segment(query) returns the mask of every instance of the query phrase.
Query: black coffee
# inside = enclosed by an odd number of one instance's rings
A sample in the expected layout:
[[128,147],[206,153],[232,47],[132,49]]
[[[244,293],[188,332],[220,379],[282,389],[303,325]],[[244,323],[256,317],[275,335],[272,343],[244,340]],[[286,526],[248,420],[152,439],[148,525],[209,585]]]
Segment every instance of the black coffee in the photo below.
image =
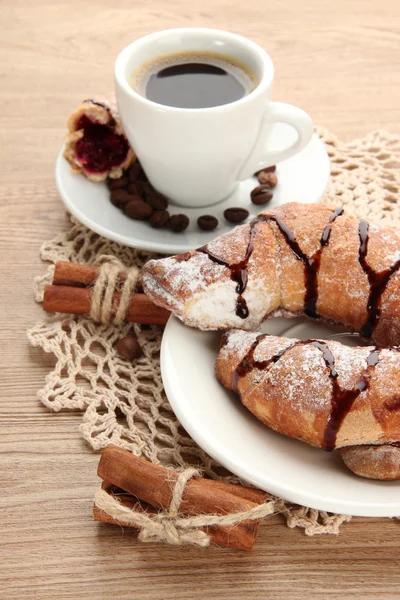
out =
[[183,108],[207,108],[231,103],[240,99],[252,91],[256,85],[255,75],[246,67],[238,63],[235,59],[212,53],[182,54],[181,53],[162,57],[145,65],[137,72],[133,74],[132,86],[149,100],[164,105]]

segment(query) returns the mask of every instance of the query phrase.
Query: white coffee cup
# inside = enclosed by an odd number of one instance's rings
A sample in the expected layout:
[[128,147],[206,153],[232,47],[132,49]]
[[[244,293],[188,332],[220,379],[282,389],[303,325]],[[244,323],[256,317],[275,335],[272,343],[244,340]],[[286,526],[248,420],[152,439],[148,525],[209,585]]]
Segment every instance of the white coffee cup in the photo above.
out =
[[[308,143],[313,133],[312,119],[303,111],[293,105],[270,101],[274,70],[270,56],[257,44],[241,36],[229,32],[204,28],[181,28],[157,32],[138,39],[121,51],[115,62],[115,79],[118,108],[124,130],[153,187],[177,204],[188,207],[200,207],[213,204],[228,196],[238,183],[261,169],[286,159],[298,152]],[[162,105],[149,100],[132,88],[130,81],[133,73],[146,62],[171,53],[190,51],[208,51],[229,56],[246,64],[256,74],[258,85],[249,94],[234,102],[209,108],[189,109]],[[276,151],[268,150],[268,140],[273,123],[282,122],[290,125],[297,131],[297,139],[289,147]]]

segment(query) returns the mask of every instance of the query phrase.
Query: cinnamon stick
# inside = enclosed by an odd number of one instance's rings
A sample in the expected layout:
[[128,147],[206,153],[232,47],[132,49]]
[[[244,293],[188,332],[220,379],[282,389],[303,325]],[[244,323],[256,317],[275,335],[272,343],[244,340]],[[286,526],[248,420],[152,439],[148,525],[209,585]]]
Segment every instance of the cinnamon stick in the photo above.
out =
[[[237,528],[231,528],[228,536],[225,527],[204,527],[203,529],[211,538],[213,543],[220,546],[227,546],[244,550],[251,550],[251,546],[244,546],[241,538],[238,543],[238,538],[232,530]],[[125,506],[136,512],[150,514],[157,514],[158,510],[147,504],[143,505],[138,499],[131,495],[114,491],[116,486],[109,485],[102,485],[102,488],[109,493],[111,493],[117,498],[121,505]],[[112,517],[106,512],[93,505],[93,516],[95,521],[104,523],[118,525],[124,527],[137,528],[134,524],[121,521]]]
[[[56,312],[80,315],[90,313],[91,299],[93,291],[89,288],[85,288],[56,285],[49,285],[45,287],[43,303],[43,310],[50,312]],[[131,301],[125,319],[125,321],[146,324],[164,326],[168,320],[170,313],[165,309],[157,306],[147,298],[146,294],[132,294]],[[119,303],[120,295],[119,291],[113,294],[113,307],[116,312]]]
[[[64,261],[58,261],[55,265],[55,269],[53,277],[53,285],[79,287],[85,287],[92,286],[98,278],[99,272],[99,268],[91,265],[86,265]],[[119,283],[123,283],[126,279],[126,273],[122,271],[119,276]]]
[[[108,493],[119,499],[120,504],[138,512],[150,514],[155,514],[159,511],[150,505],[144,505],[140,503],[138,499],[131,495],[124,492],[109,482],[103,482],[101,487]],[[130,523],[125,523],[113,518],[107,513],[94,505],[93,508],[93,512],[94,520],[100,522],[125,526],[135,528],[136,526]]]
[[[173,484],[177,477],[176,472],[151,463],[113,445],[109,445],[103,452],[98,469],[98,474],[101,478],[110,482],[157,509],[164,509],[168,507],[171,501]],[[262,491],[211,480],[198,478],[189,480],[184,490],[182,503],[180,509],[182,513],[187,515],[210,514],[224,515],[229,513],[245,511],[250,509],[265,501],[267,494]],[[246,521],[231,527],[210,527],[208,532],[215,543],[250,550],[253,545],[259,525],[259,521]],[[103,520],[101,515],[97,510],[95,515]],[[125,496],[120,499],[125,503]]]

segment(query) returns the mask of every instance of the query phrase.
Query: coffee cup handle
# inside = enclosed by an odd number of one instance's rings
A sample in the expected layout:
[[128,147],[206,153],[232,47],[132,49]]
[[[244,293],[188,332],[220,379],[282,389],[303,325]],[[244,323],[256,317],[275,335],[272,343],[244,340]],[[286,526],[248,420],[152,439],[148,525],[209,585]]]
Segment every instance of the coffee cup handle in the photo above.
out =
[[[258,137],[250,156],[240,171],[238,178],[241,181],[246,179],[258,171],[262,169],[280,162],[301,151],[309,142],[313,134],[313,124],[311,118],[306,112],[299,108],[289,104],[278,102],[270,102],[265,112]],[[297,134],[297,139],[289,146],[281,150],[271,151],[267,151],[265,146],[270,129],[273,124],[279,122],[288,124],[296,130]]]

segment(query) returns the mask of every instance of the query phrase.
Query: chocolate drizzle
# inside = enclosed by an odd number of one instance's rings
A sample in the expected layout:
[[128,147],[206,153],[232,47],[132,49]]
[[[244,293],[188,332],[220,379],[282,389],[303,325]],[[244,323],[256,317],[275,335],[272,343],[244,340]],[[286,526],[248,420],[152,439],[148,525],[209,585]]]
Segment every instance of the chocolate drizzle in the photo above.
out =
[[395,398],[390,402],[384,402],[384,407],[389,411],[396,411],[400,410],[400,398],[398,397],[396,398]]
[[331,411],[325,429],[323,441],[323,448],[328,451],[332,451],[335,448],[337,435],[344,419],[349,412],[354,402],[361,392],[367,389],[369,385],[369,370],[379,362],[379,352],[376,348],[367,356],[367,366],[360,378],[356,383],[353,389],[349,390],[341,388],[338,382],[338,374],[335,368],[335,360],[331,351],[325,342],[315,341],[310,344],[321,350],[324,361],[329,371],[329,375],[332,384]]
[[304,305],[305,315],[312,317],[317,318],[316,306],[318,295],[318,275],[323,248],[328,245],[330,237],[332,225],[334,220],[343,213],[343,208],[337,208],[331,215],[329,219],[329,223],[323,230],[320,241],[320,248],[309,258],[301,249],[297,241],[294,233],[284,222],[279,216],[273,215],[260,215],[250,223],[250,229],[248,245],[243,260],[234,264],[230,264],[226,261],[215,255],[205,246],[198,248],[198,251],[207,254],[212,261],[220,265],[225,266],[230,269],[231,275],[231,279],[237,283],[236,292],[238,295],[236,303],[236,315],[243,319],[248,318],[249,312],[246,301],[243,295],[247,285],[248,277],[248,263],[253,251],[256,226],[259,222],[275,221],[286,241],[297,258],[302,261],[305,267],[305,279],[306,291]]
[[304,270],[305,286],[304,311],[307,316],[314,318],[318,318],[318,314],[316,308],[318,297],[318,277],[323,249],[329,244],[332,226],[335,219],[343,214],[343,208],[336,208],[330,216],[329,222],[324,229],[321,235],[319,248],[311,257],[307,256],[301,249],[296,239],[294,232],[283,222],[281,218],[273,215],[261,216],[262,220],[274,220],[278,226],[287,243],[296,257],[303,262],[305,271]]
[[239,381],[254,369],[265,370],[272,364],[277,362],[290,349],[300,345],[312,345],[322,352],[322,357],[328,370],[332,385],[331,398],[331,410],[325,428],[322,445],[325,450],[331,451],[335,448],[337,435],[342,424],[357,397],[368,388],[370,379],[370,372],[377,364],[379,360],[379,351],[375,347],[367,357],[367,365],[364,371],[352,389],[342,389],[338,382],[338,373],[335,367],[335,359],[327,343],[317,340],[296,340],[270,358],[264,361],[255,361],[254,356],[255,350],[266,335],[260,335],[256,339],[247,353],[233,373],[232,378],[232,386],[235,392],[239,394]]
[[100,106],[101,107],[105,109],[109,112],[110,112],[110,107],[104,102],[92,99],[87,99],[83,101],[83,103],[88,102],[94,105]]
[[238,385],[240,379],[246,376],[253,369],[265,370],[270,364],[275,363],[291,348],[302,342],[297,340],[285,348],[280,351],[269,359],[264,361],[255,361],[254,357],[254,353],[259,344],[264,338],[268,337],[268,334],[261,334],[256,338],[245,357],[242,360],[234,371],[232,377],[232,387],[235,392],[239,393]]
[[[253,250],[256,227],[257,223],[262,222],[274,221],[278,227],[288,245],[297,259],[302,261],[304,268],[305,291],[304,304],[304,313],[309,317],[318,318],[317,306],[318,298],[318,278],[323,250],[329,245],[333,222],[344,213],[342,208],[336,208],[329,217],[329,222],[322,232],[320,239],[320,247],[310,256],[304,253],[301,249],[294,233],[278,215],[260,215],[250,223],[250,232],[248,245],[243,260],[232,265],[228,262],[212,254],[205,245],[197,251],[207,254],[211,260],[230,269],[231,279],[237,283],[236,288],[237,297],[236,308],[236,314],[243,319],[248,317],[249,311],[243,294],[246,288],[248,279],[248,264]],[[358,230],[360,243],[359,248],[359,262],[368,278],[370,288],[367,306],[367,318],[361,329],[362,337],[370,338],[379,319],[381,311],[380,306],[381,298],[389,282],[392,275],[400,269],[400,258],[389,268],[377,273],[371,268],[366,259],[368,251],[369,231],[369,225],[367,221],[361,219]]]
[[215,255],[205,246],[198,248],[198,252],[206,253],[212,261],[220,265],[228,267],[230,271],[232,280],[237,283],[235,290],[238,295],[236,302],[236,315],[243,319],[247,318],[249,316],[249,312],[246,301],[243,294],[247,286],[248,278],[248,263],[253,251],[255,232],[255,228],[260,219],[257,218],[250,223],[250,229],[248,245],[243,260],[237,263],[231,264],[228,262]]
[[360,264],[368,278],[370,288],[367,306],[367,319],[360,330],[363,337],[367,338],[371,337],[374,329],[379,319],[381,311],[380,306],[381,298],[386,288],[391,277],[400,267],[400,259],[397,260],[391,267],[380,272],[375,272],[367,262],[366,258],[368,250],[369,234],[369,223],[364,220],[360,220],[358,232],[360,241],[359,252],[359,260]]
[[333,223],[337,217],[343,214],[343,208],[337,208],[331,215],[329,219],[329,223],[323,230],[320,240],[320,247],[308,260],[308,267],[305,274],[306,280],[305,311],[306,315],[313,318],[317,318],[318,314],[316,308],[318,297],[318,277],[323,249],[329,244],[330,237]]

